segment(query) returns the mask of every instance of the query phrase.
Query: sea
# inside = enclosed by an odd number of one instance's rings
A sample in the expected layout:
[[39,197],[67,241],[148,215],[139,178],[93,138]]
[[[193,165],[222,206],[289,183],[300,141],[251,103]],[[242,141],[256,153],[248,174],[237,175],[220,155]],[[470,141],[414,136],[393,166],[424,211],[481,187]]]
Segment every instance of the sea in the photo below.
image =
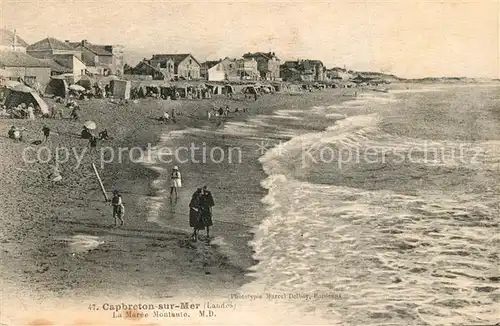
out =
[[[266,175],[260,184],[268,193],[260,199],[265,208],[263,216],[251,219],[253,236],[250,242],[257,263],[247,272],[256,278],[238,290],[243,294],[275,294],[288,296],[280,302],[280,311],[300,312],[302,316],[313,315],[328,324],[351,325],[470,325],[494,324],[500,321],[499,223],[500,159],[500,85],[432,85],[405,85],[385,92],[369,91],[358,92],[357,96],[340,104],[315,106],[276,111],[271,115],[252,116],[243,122],[228,122],[217,134],[268,140],[274,145],[265,149],[257,160]],[[217,236],[217,241],[224,244],[224,236]]]

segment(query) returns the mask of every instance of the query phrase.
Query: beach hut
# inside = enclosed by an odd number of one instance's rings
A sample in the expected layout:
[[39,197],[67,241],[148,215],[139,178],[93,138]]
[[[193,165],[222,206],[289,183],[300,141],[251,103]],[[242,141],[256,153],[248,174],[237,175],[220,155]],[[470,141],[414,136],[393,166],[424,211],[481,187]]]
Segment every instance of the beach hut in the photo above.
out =
[[242,93],[245,94],[249,94],[254,95],[258,93],[257,89],[253,86],[246,86],[248,87],[243,88]]
[[222,93],[222,87],[221,85],[213,84],[206,84],[206,86],[210,89],[212,94],[215,95],[221,95]]
[[81,86],[88,90],[91,90],[93,86],[96,83],[95,80],[88,76],[85,75],[80,78],[80,79],[76,84]]
[[286,90],[286,86],[282,83],[273,83],[272,86],[273,87],[275,92],[282,92],[285,88]]
[[160,94],[160,88],[158,85],[154,84],[150,84],[145,86],[146,93],[146,97],[149,94],[153,96],[153,97],[161,95]]
[[[175,92],[178,93],[180,98],[186,98],[187,96],[188,88],[185,84],[183,85],[177,85],[175,88]],[[174,98],[175,99],[177,99],[176,95]]]
[[58,96],[64,98],[66,98],[68,94],[68,85],[65,79],[56,79],[52,78],[45,88],[45,94]]
[[290,84],[288,88],[289,93],[290,92],[295,93],[301,92],[301,85],[294,84]]
[[137,87],[136,86],[137,93],[137,97],[140,98],[146,98],[147,93],[146,86],[142,85],[141,85]]
[[99,84],[104,86],[110,84],[112,80],[118,80],[120,79],[116,76],[114,75],[111,75],[107,76],[96,76],[96,80],[97,79]]
[[170,99],[174,99],[175,95],[175,87],[173,87],[169,84],[164,84],[160,86],[160,96],[165,99],[170,98]]
[[75,79],[73,74],[69,73],[66,73],[58,75],[54,76],[51,76],[51,79],[64,79],[68,85],[74,84],[75,83]]
[[9,108],[14,107],[21,104],[21,103],[25,103],[26,105],[33,104],[36,110],[43,114],[49,114],[49,110],[48,106],[34,89],[31,88],[24,85],[19,85],[9,90],[4,104]]
[[113,95],[113,97],[123,99],[130,99],[131,88],[131,84],[130,81],[120,80],[114,80],[110,83],[111,87],[111,91]]
[[227,95],[236,93],[235,92],[234,87],[232,85],[228,84],[226,84],[222,89],[222,94]]

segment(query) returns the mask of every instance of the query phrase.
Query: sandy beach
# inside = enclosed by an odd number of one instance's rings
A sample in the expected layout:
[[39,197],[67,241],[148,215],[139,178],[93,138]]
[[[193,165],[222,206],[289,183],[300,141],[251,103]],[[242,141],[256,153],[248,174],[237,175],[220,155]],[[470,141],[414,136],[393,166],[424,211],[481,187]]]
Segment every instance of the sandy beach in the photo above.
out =
[[[82,101],[80,121],[48,119],[32,121],[0,119],[0,135],[6,135],[11,125],[27,128],[24,142],[16,143],[4,136],[0,142],[2,174],[0,189],[0,199],[3,203],[1,213],[1,278],[4,283],[4,296],[15,302],[27,296],[40,302],[49,298],[95,298],[133,296],[139,298],[149,298],[185,295],[203,296],[218,289],[235,289],[251,279],[246,274],[247,268],[254,264],[251,248],[246,244],[252,237],[249,224],[244,221],[247,214],[259,219],[260,201],[266,192],[259,183],[265,177],[257,158],[262,154],[247,145],[243,164],[179,164],[185,181],[180,196],[174,208],[166,203],[159,213],[158,221],[151,221],[149,202],[159,194],[152,183],[160,174],[142,164],[127,162],[108,163],[99,171],[109,196],[114,188],[122,192],[126,208],[125,227],[114,228],[110,204],[105,203],[90,163],[95,161],[98,166],[98,157],[86,152],[79,168],[73,155],[60,167],[63,180],[61,184],[52,187],[47,180],[49,169],[46,163],[27,163],[23,161],[23,150],[31,145],[35,149],[45,145],[53,151],[59,147],[78,149],[78,153],[87,146],[87,140],[80,138],[81,124],[87,120],[96,121],[99,130],[106,127],[113,139],[99,144],[115,148],[154,145],[158,143],[162,134],[186,128],[203,128],[211,130],[224,127],[224,123],[206,120],[206,111],[214,106],[247,107],[248,113],[230,114],[223,122],[234,122],[261,114],[268,114],[277,109],[291,109],[338,102],[352,97],[351,91],[327,90],[298,96],[283,95],[267,95],[254,102],[218,97],[208,100],[163,101],[150,99],[118,106],[105,100]],[[205,241],[193,242],[189,240],[187,205],[192,192],[202,184],[208,184],[215,197],[218,215],[214,216],[213,235],[228,233],[232,248],[238,248],[237,254],[224,252],[216,243],[209,244]],[[238,145],[239,137],[214,139],[183,139],[182,142],[204,142],[210,147],[232,144]],[[174,107],[178,113],[178,123],[161,124],[154,119]],[[42,138],[41,128],[45,123],[52,131],[48,143],[36,146],[30,142]],[[224,216],[241,214],[242,224],[224,222]],[[183,145],[175,141],[172,146]]]

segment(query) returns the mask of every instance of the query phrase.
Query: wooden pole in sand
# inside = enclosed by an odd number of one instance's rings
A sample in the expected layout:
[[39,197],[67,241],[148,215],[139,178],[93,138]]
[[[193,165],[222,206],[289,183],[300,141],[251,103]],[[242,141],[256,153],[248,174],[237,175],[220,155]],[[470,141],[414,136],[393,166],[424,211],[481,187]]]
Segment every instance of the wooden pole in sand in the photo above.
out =
[[110,201],[109,200],[108,197],[106,193],[106,191],[103,184],[96,167],[94,163],[91,163],[92,166],[98,181],[101,188],[101,190],[104,196],[106,202]]

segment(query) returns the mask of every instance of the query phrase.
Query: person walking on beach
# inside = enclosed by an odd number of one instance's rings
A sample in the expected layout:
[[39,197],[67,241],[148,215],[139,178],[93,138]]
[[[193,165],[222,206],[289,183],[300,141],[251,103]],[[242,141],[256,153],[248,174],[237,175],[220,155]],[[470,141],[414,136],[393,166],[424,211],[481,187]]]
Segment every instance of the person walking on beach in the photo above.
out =
[[204,226],[201,219],[200,212],[200,198],[202,190],[203,189],[199,188],[193,193],[189,206],[190,209],[189,214],[189,223],[190,227],[193,227],[193,233],[191,237],[194,241],[198,240],[198,230],[203,230]]
[[97,148],[96,150],[97,145],[97,141],[98,141],[97,137],[91,134],[89,140],[89,149],[90,147],[89,153],[96,152],[97,152]]
[[177,166],[174,166],[174,167],[171,174],[171,185],[170,198],[172,198],[172,195],[175,190],[175,199],[179,198],[178,197],[178,188],[181,188],[182,186],[181,175]]
[[44,139],[43,142],[46,142],[48,140],[50,133],[50,128],[48,128],[45,124],[42,129],[43,135],[44,135]]
[[118,190],[114,190],[113,193],[112,203],[113,211],[113,215],[115,226],[116,228],[117,224],[117,219],[120,220],[120,226],[124,226],[124,218],[123,220],[124,212],[124,207],[121,195]]
[[175,108],[172,108],[171,113],[171,118],[173,123],[176,123],[176,113]]
[[215,204],[211,192],[207,188],[206,184],[202,189],[200,196],[200,214],[201,222],[207,231],[207,239],[210,238],[210,228],[213,224],[212,219],[212,208]]

